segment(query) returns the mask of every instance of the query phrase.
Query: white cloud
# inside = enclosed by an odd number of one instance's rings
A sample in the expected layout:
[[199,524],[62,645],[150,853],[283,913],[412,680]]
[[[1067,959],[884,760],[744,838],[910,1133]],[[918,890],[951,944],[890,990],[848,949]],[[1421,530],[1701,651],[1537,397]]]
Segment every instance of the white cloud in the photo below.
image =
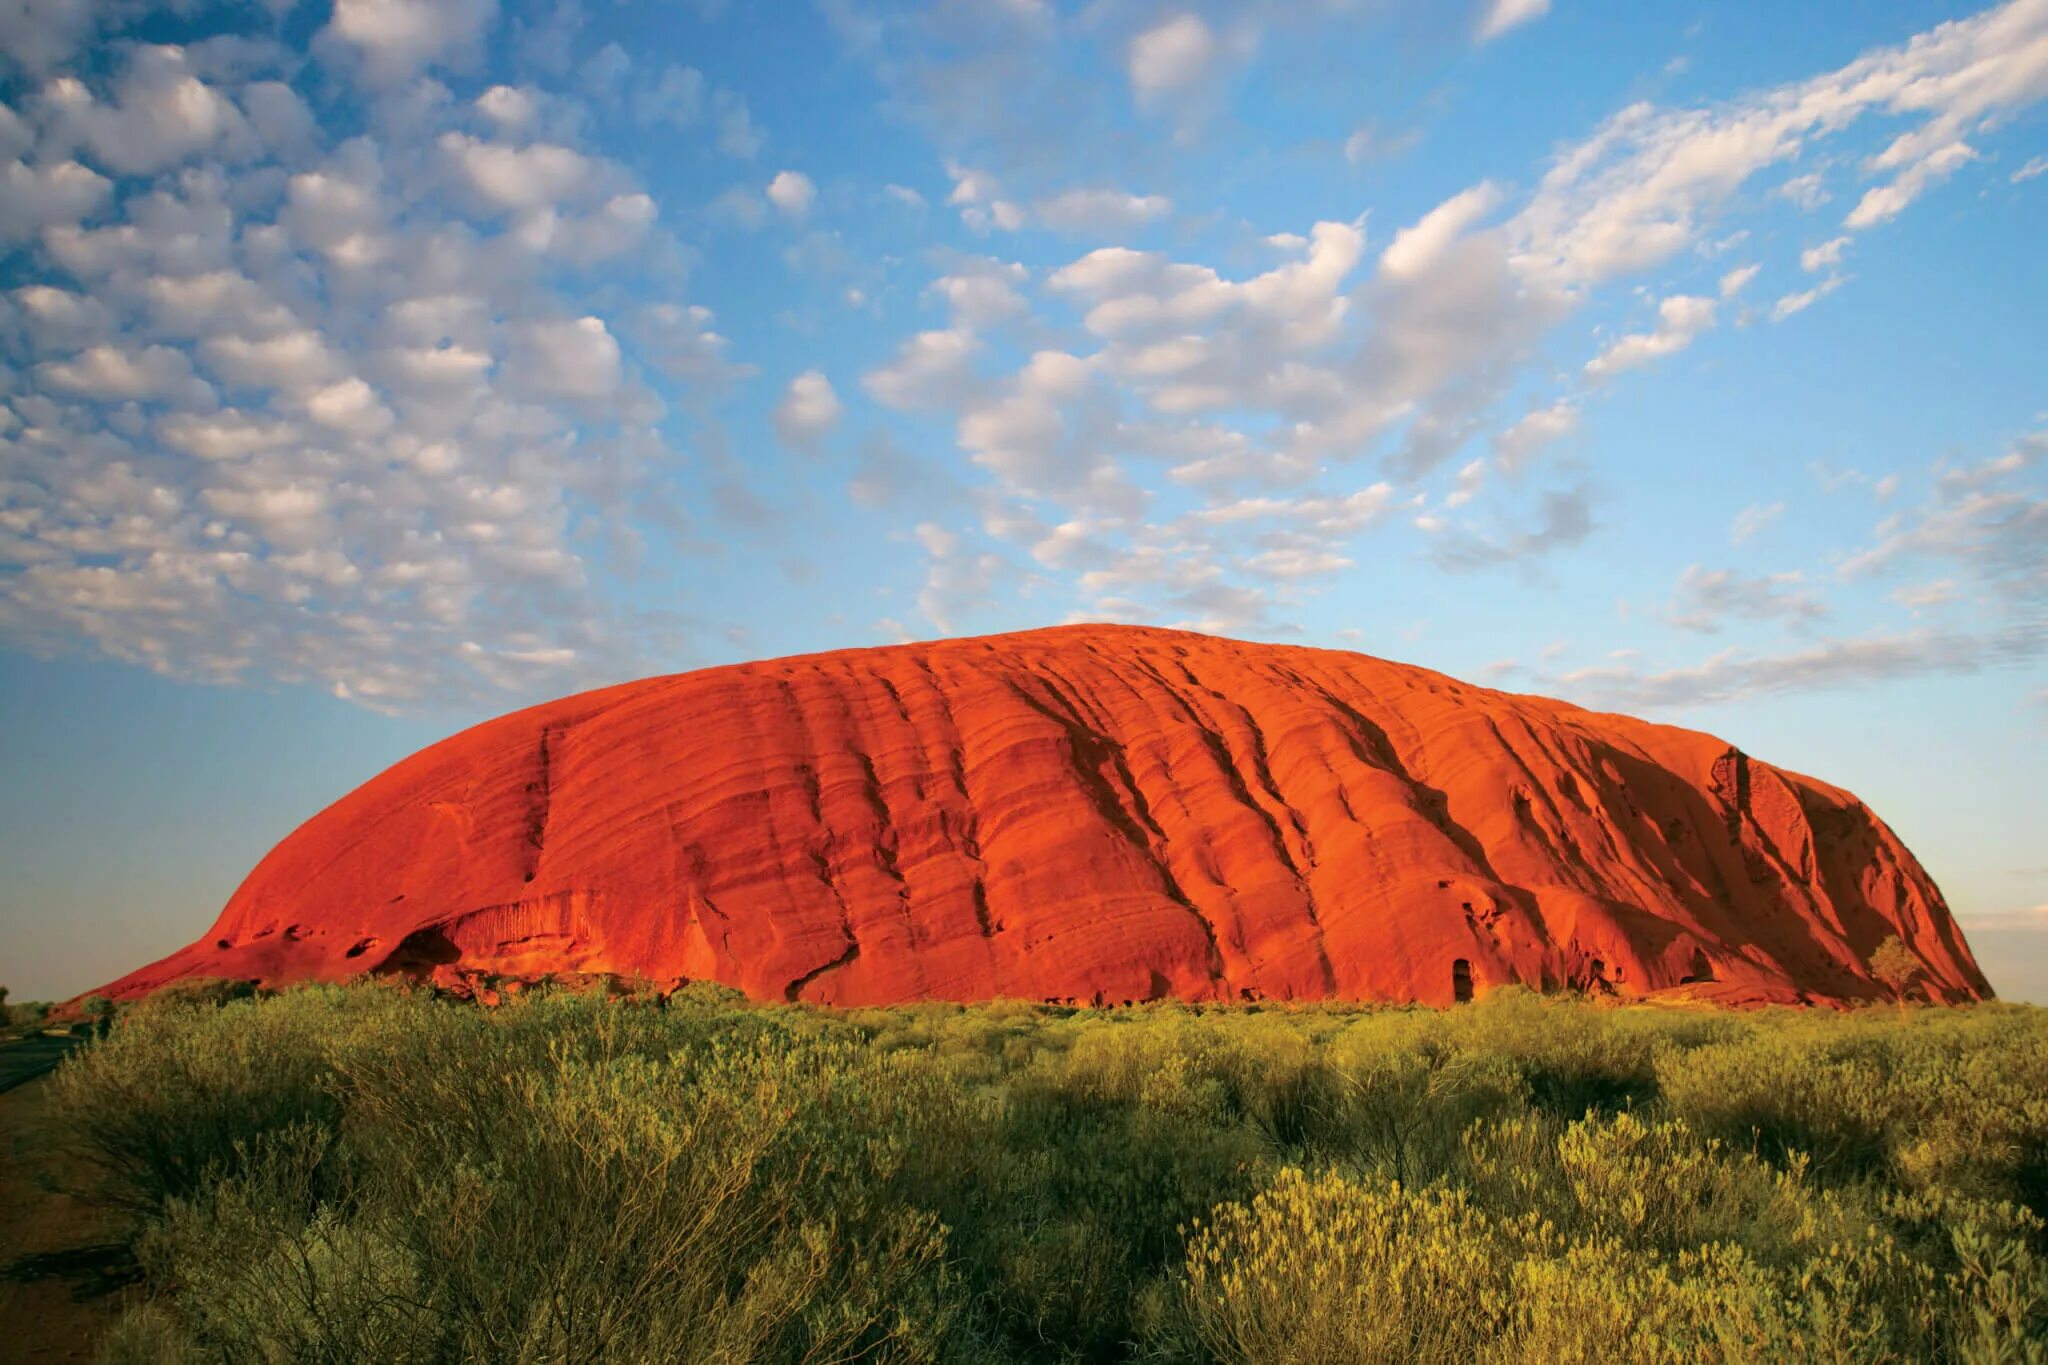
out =
[[1776,193],[1792,202],[1804,211],[1811,212],[1828,202],[1831,197],[1825,188],[1825,176],[1819,171],[1789,178],[1780,185]]
[[[644,128],[694,129],[708,121],[715,130],[715,145],[724,155],[750,160],[767,140],[755,123],[745,99],[730,89],[714,88],[697,68],[672,62],[651,78],[633,82],[624,99],[636,121]],[[584,82],[601,101],[616,103],[621,100],[621,87],[627,85],[632,60],[617,45],[608,45],[586,63]]]
[[[85,112],[125,109],[120,64],[81,76],[67,144],[47,143],[39,103],[25,143],[0,122],[0,174],[27,184],[75,153],[69,204],[51,187],[0,198],[0,224],[27,241],[40,294],[8,302],[7,438],[65,452],[82,474],[30,463],[27,487],[64,489],[38,516],[102,507],[186,509],[67,523],[66,534],[106,544],[150,526],[166,545],[60,560],[68,576],[2,578],[54,630],[60,601],[183,600],[192,630],[175,638],[145,619],[107,648],[227,674],[253,658],[386,697],[458,655],[477,671],[600,666],[603,643],[535,623],[605,616],[583,575],[605,553],[587,529],[624,521],[625,489],[736,505],[749,475],[712,407],[752,372],[682,287],[696,252],[667,235],[665,206],[588,141],[633,116],[710,131],[735,111],[698,72],[611,48],[587,107],[532,86],[426,80],[487,33],[346,38],[338,11],[324,56],[385,46],[384,73],[337,146],[274,79],[275,136],[251,80],[197,55],[161,92],[202,89],[147,157],[169,172],[148,186],[106,178]],[[2041,20],[2022,5],[1997,24],[1969,19],[1826,75],[1711,106],[1627,109],[1549,163],[1532,194],[1475,184],[1366,256],[1363,220],[1240,242],[1241,258],[1189,255],[1194,233],[1157,252],[1113,246],[1044,273],[900,239],[865,273],[824,273],[777,321],[793,330],[843,324],[850,290],[892,320],[921,298],[926,326],[860,380],[880,405],[938,413],[982,471],[984,532],[1103,578],[1089,608],[1193,621],[1269,622],[1360,552],[1317,521],[1308,504],[1385,472],[1384,521],[1433,520],[1432,554],[1455,569],[1530,561],[1590,534],[1589,496],[1528,485],[1540,449],[1574,429],[1580,402],[1543,375],[1551,329],[1618,279],[1681,259],[1686,271],[1739,235],[1720,221],[1793,167],[1869,190],[1919,193],[2039,84],[2022,57]],[[1054,61],[1075,26],[1040,6],[946,6],[931,16],[833,5],[827,11],[908,121],[955,155],[950,201],[970,230],[1128,233],[1170,221],[1173,205],[1100,178],[1131,159],[1059,160],[1048,110],[1118,116],[1123,91],[1079,92]],[[1085,36],[1109,41],[1141,106],[1185,126],[1225,89],[1234,59],[1300,16],[1182,4],[1160,10],[1099,7]],[[116,399],[118,366],[88,372],[94,347],[112,347],[139,369],[155,345],[197,366],[176,396]],[[1595,360],[1596,374],[1674,351],[1714,320],[1707,298],[1704,311],[1661,320]],[[1827,143],[1874,114],[1914,139],[1854,167]],[[944,29],[973,56],[945,75],[898,40]],[[810,270],[867,244],[849,221],[847,244],[822,233],[791,248]],[[761,175],[716,213],[789,212]],[[578,608],[552,617],[496,586],[532,580]],[[580,52],[514,66],[522,80],[571,70]],[[888,500],[886,461],[862,459],[863,494]],[[972,584],[980,562],[956,542],[946,582]],[[655,426],[689,431],[690,459],[672,456]],[[661,514],[689,544],[697,516],[680,505]],[[1725,299],[1756,278],[1748,265],[1720,276]],[[324,112],[332,81],[317,71],[302,84]],[[0,527],[0,555],[28,553],[21,531]]]
[[1562,400],[1549,406],[1529,412],[1495,438],[1494,449],[1502,471],[1512,476],[1526,468],[1540,449],[1575,430],[1578,420],[1578,410],[1569,400]]
[[1109,338],[1136,338],[1162,331],[1180,332],[1214,323],[1224,315],[1241,311],[1270,324],[1299,344],[1326,340],[1349,308],[1339,289],[1363,253],[1364,234],[1357,226],[1326,222],[1315,225],[1308,255],[1242,282],[1226,281],[1209,268],[1175,263],[1156,253],[1102,247],[1051,274],[1052,287],[1089,303],[1084,323],[1092,333]]
[[753,190],[739,186],[732,186],[723,191],[711,201],[707,211],[714,219],[748,229],[759,228],[766,220],[767,209],[764,198]]
[[1487,466],[1485,461],[1475,459],[1463,466],[1458,473],[1455,487],[1444,499],[1446,507],[1454,509],[1465,505],[1476,498],[1484,484]]
[[928,520],[915,526],[914,535],[928,557],[926,580],[917,597],[919,610],[938,632],[948,635],[958,633],[961,616],[988,604],[1003,573],[1002,561],[994,553],[966,551],[963,536]]
[[1477,34],[1478,40],[1483,43],[1498,37],[1515,28],[1544,16],[1550,9],[1550,0],[1487,0]]
[[980,387],[973,381],[971,362],[982,346],[976,335],[962,328],[920,332],[907,339],[889,362],[863,375],[863,385],[878,402],[901,411],[960,406]]
[[1961,567],[1997,596],[2014,603],[2048,605],[2048,493],[2043,493],[2035,476],[2048,464],[2048,431],[2020,437],[2005,453],[1977,463],[1940,469],[1929,501],[1889,518],[1875,543],[1842,562],[1839,573],[1849,580],[1877,574],[1905,562],[1927,558]]
[[1731,298],[1738,294],[1753,280],[1760,270],[1760,265],[1750,264],[1730,270],[1721,276],[1718,283],[1718,291],[1721,298],[1726,299]]
[[492,119],[502,132],[515,133],[525,131],[538,115],[542,97],[532,87],[498,84],[487,89],[475,102],[478,109]]
[[305,401],[306,414],[314,421],[329,428],[357,436],[372,436],[392,426],[393,416],[372,387],[359,377],[352,377],[308,394]]
[[2038,905],[2005,911],[1977,912],[1961,912],[1962,926],[1971,933],[1981,931],[2012,931],[2048,933],[2048,901]]
[[1291,581],[1331,575],[1353,566],[1355,561],[1329,551],[1317,551],[1294,548],[1281,548],[1258,552],[1246,559],[1243,566],[1246,571],[1261,577]]
[[68,57],[91,32],[104,7],[87,0],[18,0],[0,6],[0,51],[33,74],[41,74]]
[[158,344],[135,349],[113,344],[100,344],[88,348],[67,360],[45,362],[36,368],[37,378],[49,388],[72,395],[103,400],[158,400],[207,401],[211,395],[205,384],[197,379],[184,352]]
[[38,284],[23,286],[12,291],[11,297],[43,350],[74,350],[94,340],[113,327],[113,315],[105,304],[88,294]]
[[[635,657],[681,650],[682,620],[627,611],[592,579],[592,566],[631,557],[644,527],[680,528],[671,482],[680,468],[653,425],[664,414],[600,310],[621,296],[569,267],[638,252],[630,278],[676,326],[634,331],[683,404],[743,371],[702,317],[678,301],[684,253],[660,231],[658,206],[625,169],[580,145],[582,110],[542,91],[506,85],[461,102],[432,80],[406,81],[423,66],[467,55],[463,25],[380,28],[359,20],[424,15],[424,9],[342,5],[322,52],[391,85],[350,96],[352,116],[330,134],[273,74],[292,60],[266,42],[232,37],[173,50],[109,44],[116,60],[47,81],[52,93],[0,118],[1,227],[34,237],[21,286],[0,300],[10,352],[0,450],[0,636],[35,649],[82,649],[190,679],[308,681],[380,708],[631,675]],[[662,331],[692,334],[696,354],[671,366]],[[64,155],[70,148],[124,174],[113,180]]]
[[1960,596],[1957,581],[1951,578],[1944,578],[1929,583],[1900,587],[1890,594],[1891,598],[1916,613],[1959,600]]
[[1884,681],[1947,674],[1968,674],[2029,663],[2048,650],[2048,632],[2036,623],[2022,623],[1981,633],[1914,631],[1826,639],[1775,655],[1727,649],[1700,664],[1665,670],[1644,670],[1625,665],[1572,671],[1545,681],[1561,693],[1600,708],[1640,713],[1711,704],[1762,695],[1865,686]]
[[393,84],[434,63],[467,61],[496,17],[496,0],[336,0],[326,33],[358,52],[367,77],[380,84]]
[[707,83],[701,71],[691,66],[671,62],[652,82],[634,90],[631,100],[634,117],[643,125],[665,124],[678,128],[689,128],[703,117],[707,94]]
[[443,135],[439,143],[468,184],[493,207],[504,212],[546,207],[573,197],[593,178],[590,160],[566,146],[541,142],[522,146],[485,141],[452,131]]
[[662,303],[649,305],[638,317],[638,330],[649,360],[664,373],[687,382],[693,391],[711,397],[722,397],[735,385],[755,373],[753,367],[736,363],[729,358],[730,341],[713,329],[713,311],[703,306]]
[[1698,237],[1703,220],[1755,173],[1793,158],[1872,112],[1921,121],[1870,162],[1868,170],[1900,172],[1893,184],[1872,189],[1851,216],[1857,228],[1888,216],[1968,157],[1959,136],[2048,95],[2048,69],[2035,54],[2048,32],[2048,12],[2032,0],[2020,0],[1934,28],[1903,45],[1875,50],[1833,71],[1713,106],[1669,110],[1639,102],[1611,117],[1590,139],[1561,153],[1516,228],[1524,271],[1559,288],[1577,289],[1663,261]]
[[330,501],[326,488],[311,482],[296,482],[248,488],[215,487],[205,490],[201,499],[216,514],[248,523],[260,529],[266,541],[288,548],[304,549],[315,545],[331,532]]
[[1416,223],[1399,231],[1382,255],[1379,265],[1382,273],[1398,279],[1414,279],[1439,260],[1453,241],[1464,234],[1499,203],[1500,193],[1492,184],[1483,182],[1450,198],[1432,210]]
[[260,285],[234,269],[218,269],[183,275],[157,275],[149,278],[144,288],[150,322],[166,334],[182,337],[206,336],[230,328],[261,335],[291,328],[294,319],[292,313],[272,300]]
[[793,377],[772,414],[772,422],[777,435],[784,444],[798,450],[814,452],[843,414],[843,407],[828,379],[820,372],[812,369]]
[[976,462],[997,475],[1009,487],[1027,495],[1060,496],[1089,503],[1091,481],[1113,474],[1114,466],[1092,438],[1090,414],[1085,410],[1069,415],[1076,402],[1099,388],[1100,376],[1086,360],[1066,352],[1043,350],[1034,353],[1024,367],[996,392],[970,405],[959,418],[957,440]]
[[581,399],[606,398],[620,386],[622,369],[620,347],[602,317],[586,316],[577,319],[530,323],[519,334],[515,365],[524,382],[538,393]]
[[2040,155],[2032,158],[2011,174],[2008,181],[2016,185],[2048,173],[2048,155]]
[[1957,141],[1936,149],[1915,161],[1891,182],[1867,191],[1843,222],[1851,229],[1864,229],[1889,220],[1901,212],[1930,187],[1977,157],[1967,144]]
[[1591,378],[1602,378],[1624,370],[1641,366],[1686,348],[1701,333],[1714,326],[1716,309],[1714,301],[1701,297],[1680,295],[1666,298],[1659,304],[1659,326],[1652,332],[1626,335],[1610,345],[1585,366],[1585,373]]
[[790,217],[800,217],[810,210],[815,198],[815,187],[810,178],[800,171],[784,170],[775,175],[766,188],[766,197],[780,211]]
[[1780,519],[1786,511],[1786,503],[1779,501],[1768,504],[1754,503],[1742,509],[1731,522],[1729,537],[1731,545],[1741,545],[1752,539]]
[[1852,239],[1847,236],[1839,236],[1821,244],[1801,252],[1800,259],[1801,268],[1806,272],[1813,273],[1840,265],[1843,250],[1850,244]]
[[931,286],[932,292],[946,300],[954,329],[964,332],[979,331],[1028,313],[1029,304],[1018,290],[1030,277],[1023,265],[978,256],[957,263],[949,274],[939,277]]
[[263,452],[276,450],[302,438],[298,424],[225,408],[204,414],[181,412],[167,413],[155,423],[155,433],[165,444],[202,460],[213,461],[239,460]]
[[1350,165],[1359,166],[1372,161],[1390,160],[1410,150],[1420,142],[1422,134],[1418,128],[1395,133],[1384,133],[1370,124],[1356,129],[1346,138],[1343,148],[1345,159]]
[[1220,44],[1211,29],[1198,15],[1183,12],[1139,33],[1130,43],[1128,73],[1132,91],[1141,104],[1157,102],[1160,98],[1186,91],[1203,81],[1220,52]]
[[112,182],[73,159],[30,166],[16,159],[0,163],[0,242],[20,241],[56,225],[74,225],[98,208],[111,194]]
[[1781,322],[1803,311],[1822,298],[1833,292],[1846,282],[1846,277],[1830,276],[1829,278],[1806,290],[1793,292],[1780,297],[1774,304],[1770,315],[1773,322]]
[[1416,522],[1426,530],[1446,532],[1433,538],[1428,557],[1440,568],[1450,572],[1472,572],[1516,564],[1527,570],[1545,557],[1581,544],[1597,528],[1585,489],[1567,489],[1545,492],[1539,500],[1535,522],[1526,529],[1480,533],[1464,527],[1452,533],[1443,522],[1423,527],[1423,517]]
[[[1205,447],[1201,454],[1174,467],[1173,478],[1186,481],[1244,478],[1269,479],[1301,466],[1303,458],[1287,450],[1261,451],[1236,438],[1188,428],[1189,419],[1241,409],[1308,412],[1342,394],[1342,379],[1310,358],[1335,341],[1352,304],[1343,287],[1363,253],[1364,234],[1356,224],[1317,223],[1305,254],[1245,280],[1227,280],[1208,267],[1174,262],[1163,254],[1110,246],[1089,253],[1050,274],[1048,284],[1083,310],[1084,327],[1105,343],[1092,362],[1171,427],[1126,427],[1102,435],[1127,448],[1167,446],[1195,433]],[[1107,409],[1114,395],[1090,399]],[[1106,409],[1096,420],[1110,422]]]
[[1799,573],[1784,573],[1766,576],[1745,576],[1731,570],[1706,570],[1696,563],[1685,570],[1664,615],[1672,626],[1700,633],[1717,633],[1730,617],[1748,620],[1785,620],[1797,625],[1809,624],[1828,615],[1828,608],[1803,587]]
[[96,100],[81,81],[62,76],[43,92],[56,113],[54,132],[59,138],[82,140],[101,166],[123,175],[148,174],[196,156],[225,141],[240,141],[248,151],[249,130],[234,102],[191,71],[183,47],[141,45],[129,50],[110,103]]
[[963,222],[976,233],[987,233],[992,227],[1005,231],[1014,231],[1024,226],[1027,219],[1026,210],[1018,204],[1000,197],[996,180],[986,172],[949,160],[945,165],[955,184],[946,202],[958,208]]
[[323,338],[313,330],[301,328],[257,336],[228,333],[211,335],[201,343],[201,353],[215,374],[232,385],[297,391],[321,383],[335,373],[336,360]]
[[718,127],[717,146],[722,153],[740,159],[753,159],[767,140],[767,134],[753,122],[751,111],[743,99],[729,91],[719,90],[713,97],[714,112]]
[[1173,202],[1164,196],[1133,194],[1111,188],[1078,188],[1033,202],[1033,212],[1042,224],[1056,231],[1073,234],[1109,235],[1132,230],[1160,220],[1172,212]]
[[935,462],[918,457],[883,432],[876,432],[860,442],[856,449],[856,469],[846,488],[855,503],[864,507],[893,507],[912,502],[926,505],[958,503],[963,491],[948,469]]

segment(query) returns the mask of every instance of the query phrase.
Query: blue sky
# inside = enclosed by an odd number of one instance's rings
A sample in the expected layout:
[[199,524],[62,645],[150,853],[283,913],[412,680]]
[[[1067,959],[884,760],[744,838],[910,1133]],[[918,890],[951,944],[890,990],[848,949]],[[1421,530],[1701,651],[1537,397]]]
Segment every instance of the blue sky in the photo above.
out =
[[2048,0],[1978,9],[1928,3],[1644,5],[1547,0],[1195,3],[950,0],[934,4],[420,0],[198,4],[0,0],[0,976],[19,998],[79,991],[196,937],[260,854],[313,811],[426,741],[518,704],[610,680],[782,653],[1106,618],[1348,648],[1705,729],[1863,795],[1929,865],[2005,993],[2048,1001]]

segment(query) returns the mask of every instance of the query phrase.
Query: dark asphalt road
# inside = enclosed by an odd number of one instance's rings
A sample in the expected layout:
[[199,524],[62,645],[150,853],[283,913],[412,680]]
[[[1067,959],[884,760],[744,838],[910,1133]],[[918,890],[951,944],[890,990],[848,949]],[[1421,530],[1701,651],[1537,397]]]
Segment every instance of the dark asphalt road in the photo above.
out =
[[70,1050],[86,1041],[82,1036],[53,1037],[39,1034],[19,1041],[0,1044],[0,1094],[53,1069]]

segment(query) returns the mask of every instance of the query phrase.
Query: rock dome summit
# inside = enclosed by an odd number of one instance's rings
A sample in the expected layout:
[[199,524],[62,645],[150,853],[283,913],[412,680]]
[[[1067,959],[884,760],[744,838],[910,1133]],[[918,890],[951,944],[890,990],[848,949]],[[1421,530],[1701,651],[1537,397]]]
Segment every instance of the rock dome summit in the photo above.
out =
[[253,870],[203,939],[105,989],[129,998],[190,975],[285,983],[404,972],[462,989],[588,973],[728,983],[756,998],[854,1004],[1003,997],[1077,1003],[1342,999],[1450,1003],[1507,983],[1635,997],[1690,996],[1732,1003],[1861,1001],[1884,995],[1865,965],[1879,942],[1896,934],[1922,964],[1913,991],[1950,1003],[1992,994],[1937,887],[1886,825],[1849,793],[1750,757],[1705,734],[1482,687],[1360,654],[1131,627],[1077,626],[745,663],[623,684],[507,714],[422,750],[359,787],[292,833]]

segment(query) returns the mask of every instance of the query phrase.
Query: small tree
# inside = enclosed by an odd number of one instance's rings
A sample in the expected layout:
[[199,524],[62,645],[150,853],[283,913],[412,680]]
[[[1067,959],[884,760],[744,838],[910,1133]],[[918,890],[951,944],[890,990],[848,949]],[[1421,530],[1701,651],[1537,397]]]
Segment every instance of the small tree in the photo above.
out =
[[1897,935],[1889,935],[1880,943],[1869,959],[1869,968],[1873,977],[1892,990],[1903,1018],[1906,1013],[1906,988],[1922,969],[1919,960]]
[[90,1025],[94,1036],[104,1037],[110,1030],[116,1010],[115,1003],[103,995],[95,994],[85,998],[79,1005],[79,1013]]

